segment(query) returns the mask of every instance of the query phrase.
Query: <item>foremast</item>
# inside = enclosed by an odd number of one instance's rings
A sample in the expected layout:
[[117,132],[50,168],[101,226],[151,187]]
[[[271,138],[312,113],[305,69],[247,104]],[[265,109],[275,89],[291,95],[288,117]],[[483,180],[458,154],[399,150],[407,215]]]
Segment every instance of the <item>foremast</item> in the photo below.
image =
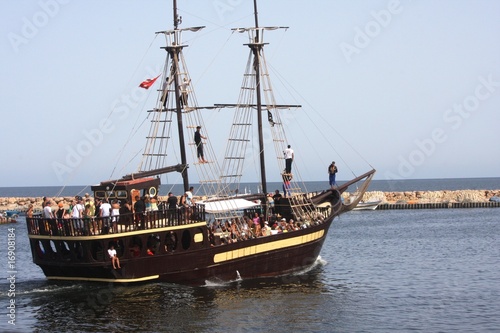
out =
[[[204,26],[179,29],[182,20],[177,11],[177,1],[173,0],[173,30],[160,31],[155,34],[164,34],[166,41],[166,46],[161,48],[167,52],[167,57],[161,78],[162,85],[160,89],[156,107],[150,111],[153,115],[151,121],[150,131],[147,137],[147,143],[143,153],[143,157],[137,175],[143,173],[154,174],[157,169],[157,174],[174,171],[180,172],[183,180],[183,186],[186,191],[189,187],[188,164],[187,159],[184,117],[186,113],[196,110],[196,100],[190,85],[191,80],[184,60],[182,51],[187,45],[182,45],[182,34],[186,31],[195,32],[201,30]],[[174,167],[165,167],[169,140],[174,130],[172,123],[177,123],[176,129],[178,140],[178,147],[181,163]],[[190,95],[190,104],[186,103]],[[192,123],[189,127],[196,127]],[[175,121],[173,118],[175,113]]]

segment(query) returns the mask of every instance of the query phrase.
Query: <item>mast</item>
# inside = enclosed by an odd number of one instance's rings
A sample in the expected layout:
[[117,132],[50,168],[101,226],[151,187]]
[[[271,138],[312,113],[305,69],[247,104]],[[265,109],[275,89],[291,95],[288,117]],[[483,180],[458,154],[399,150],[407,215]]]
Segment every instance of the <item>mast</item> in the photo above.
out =
[[[183,127],[183,119],[180,101],[180,87],[178,71],[179,73],[179,54],[183,47],[182,45],[179,45],[180,39],[178,35],[178,25],[180,21],[177,11],[177,1],[173,0],[174,36],[172,46],[166,48],[170,54],[172,59],[172,71],[170,72],[174,74],[175,97],[175,101],[179,140],[179,146],[181,157],[181,162],[183,165],[187,165],[187,161]],[[189,188],[189,182],[187,168],[184,168],[181,173],[183,180],[183,185],[186,192]]]
[[267,193],[267,186],[265,166],[264,142],[263,138],[262,107],[261,95],[260,74],[260,52],[263,46],[259,39],[259,31],[257,5],[257,0],[254,0],[254,12],[256,33],[254,42],[249,44],[253,52],[255,64],[254,62],[256,81],[256,97],[258,125],[259,150],[260,162],[261,179],[262,191],[265,196]]

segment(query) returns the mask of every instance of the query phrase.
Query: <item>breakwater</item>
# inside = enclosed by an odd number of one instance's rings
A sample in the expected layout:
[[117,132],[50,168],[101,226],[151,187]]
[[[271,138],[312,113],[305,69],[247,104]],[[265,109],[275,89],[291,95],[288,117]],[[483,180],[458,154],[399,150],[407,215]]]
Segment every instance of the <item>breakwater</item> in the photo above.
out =
[[500,207],[500,202],[460,202],[462,203],[454,202],[449,202],[447,203],[410,203],[412,204],[404,203],[386,203],[378,205],[377,210],[390,210],[413,209],[436,209],[459,208],[491,208]]
[[[445,208],[468,208],[491,207],[500,207],[498,203],[489,201],[493,196],[500,197],[500,190],[458,190],[454,191],[445,190],[441,191],[418,191],[396,192],[369,191],[364,194],[363,201],[382,201],[377,209],[422,209]],[[43,199],[40,197],[0,197],[0,211],[15,210],[22,212],[26,211],[31,203],[36,211],[41,209]],[[69,206],[74,197],[55,197],[50,199],[55,207],[57,203],[62,202],[64,206]],[[344,193],[343,196],[346,201],[350,199],[351,193]],[[159,197],[159,201],[167,199],[163,197]]]

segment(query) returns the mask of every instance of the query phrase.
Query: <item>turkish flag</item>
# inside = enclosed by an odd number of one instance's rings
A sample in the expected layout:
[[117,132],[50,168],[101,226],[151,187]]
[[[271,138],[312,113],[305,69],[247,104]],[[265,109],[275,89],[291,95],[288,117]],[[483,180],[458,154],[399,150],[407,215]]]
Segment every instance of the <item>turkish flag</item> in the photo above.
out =
[[152,79],[148,79],[142,82],[139,86],[140,87],[146,89],[150,88],[155,82],[161,74],[156,77]]

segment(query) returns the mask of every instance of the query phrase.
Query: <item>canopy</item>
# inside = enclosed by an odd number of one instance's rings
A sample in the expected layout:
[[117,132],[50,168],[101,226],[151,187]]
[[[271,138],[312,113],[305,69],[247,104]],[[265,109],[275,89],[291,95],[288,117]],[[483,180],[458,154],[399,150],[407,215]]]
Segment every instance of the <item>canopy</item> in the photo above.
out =
[[197,202],[197,204],[201,204],[205,205],[205,211],[208,213],[219,213],[229,211],[240,210],[250,208],[260,204],[254,202],[243,199],[229,199],[227,200],[221,200],[205,202]]

